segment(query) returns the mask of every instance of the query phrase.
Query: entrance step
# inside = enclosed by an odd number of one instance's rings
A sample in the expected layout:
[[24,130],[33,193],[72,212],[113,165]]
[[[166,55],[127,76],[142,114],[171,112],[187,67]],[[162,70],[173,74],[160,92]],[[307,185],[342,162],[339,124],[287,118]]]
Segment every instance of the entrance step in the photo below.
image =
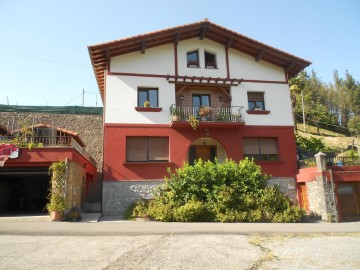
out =
[[82,205],[82,209],[87,213],[101,213],[102,209],[101,204],[100,202],[84,202]]

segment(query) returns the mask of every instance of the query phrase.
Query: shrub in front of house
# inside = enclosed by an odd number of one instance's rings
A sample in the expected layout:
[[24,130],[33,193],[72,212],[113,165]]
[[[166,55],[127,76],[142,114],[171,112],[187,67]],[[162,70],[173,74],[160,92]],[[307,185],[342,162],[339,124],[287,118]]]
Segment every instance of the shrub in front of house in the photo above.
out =
[[165,183],[156,190],[155,197],[152,201],[135,203],[129,210],[127,217],[133,219],[138,217],[147,218],[159,221],[200,222],[214,221],[219,222],[298,222],[302,220],[305,214],[304,210],[292,204],[290,200],[282,193],[277,186],[267,186],[268,176],[262,173],[260,166],[256,165],[252,160],[245,159],[237,163],[231,160],[227,160],[223,163],[198,161],[193,165],[186,164],[174,172],[169,171],[169,177],[165,178]]

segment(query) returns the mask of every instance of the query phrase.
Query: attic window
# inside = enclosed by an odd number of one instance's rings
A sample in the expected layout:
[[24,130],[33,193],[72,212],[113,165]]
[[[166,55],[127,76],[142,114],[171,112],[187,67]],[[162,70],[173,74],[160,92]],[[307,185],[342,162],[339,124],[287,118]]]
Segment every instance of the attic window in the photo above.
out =
[[212,53],[205,51],[205,68],[216,68],[216,55]]
[[187,55],[187,67],[199,67],[199,57],[198,50],[196,50],[194,51],[188,52]]

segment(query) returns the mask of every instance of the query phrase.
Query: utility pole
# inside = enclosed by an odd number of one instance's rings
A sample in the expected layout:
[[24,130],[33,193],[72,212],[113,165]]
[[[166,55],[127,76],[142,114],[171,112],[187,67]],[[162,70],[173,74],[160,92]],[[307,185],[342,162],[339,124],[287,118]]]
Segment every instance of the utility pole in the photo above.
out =
[[84,93],[85,93],[83,88],[82,99],[82,105],[84,108]]
[[302,109],[303,119],[304,133],[306,133],[306,123],[305,119],[304,104],[304,100],[303,93],[301,90],[302,104]]

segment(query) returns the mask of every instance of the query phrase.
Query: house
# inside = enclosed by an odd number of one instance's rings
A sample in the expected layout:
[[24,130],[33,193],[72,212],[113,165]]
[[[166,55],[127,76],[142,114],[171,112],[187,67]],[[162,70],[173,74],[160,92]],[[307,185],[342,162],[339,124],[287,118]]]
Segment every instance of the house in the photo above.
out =
[[0,138],[0,214],[25,214],[43,212],[48,201],[48,197],[50,185],[49,167],[55,162],[62,161],[66,161],[65,186],[66,199],[68,210],[72,207],[81,207],[91,186],[95,183],[97,171],[95,160],[84,150],[84,144],[77,133],[72,131],[46,124],[37,124],[30,126],[24,126],[20,129],[7,131],[5,127],[1,129],[6,130]]
[[88,47],[91,60],[104,106],[103,210],[104,215],[121,215],[131,201],[141,198],[148,198],[152,187],[159,184],[167,172],[167,168],[175,169],[182,166],[184,162],[192,162],[196,159],[224,161],[227,157],[237,161],[247,157],[252,158],[272,177],[270,183],[279,184],[284,192],[292,198],[296,200],[295,179],[297,172],[297,162],[292,113],[288,80],[312,63],[303,59],[267,45],[206,20],[198,22],[104,43]]

